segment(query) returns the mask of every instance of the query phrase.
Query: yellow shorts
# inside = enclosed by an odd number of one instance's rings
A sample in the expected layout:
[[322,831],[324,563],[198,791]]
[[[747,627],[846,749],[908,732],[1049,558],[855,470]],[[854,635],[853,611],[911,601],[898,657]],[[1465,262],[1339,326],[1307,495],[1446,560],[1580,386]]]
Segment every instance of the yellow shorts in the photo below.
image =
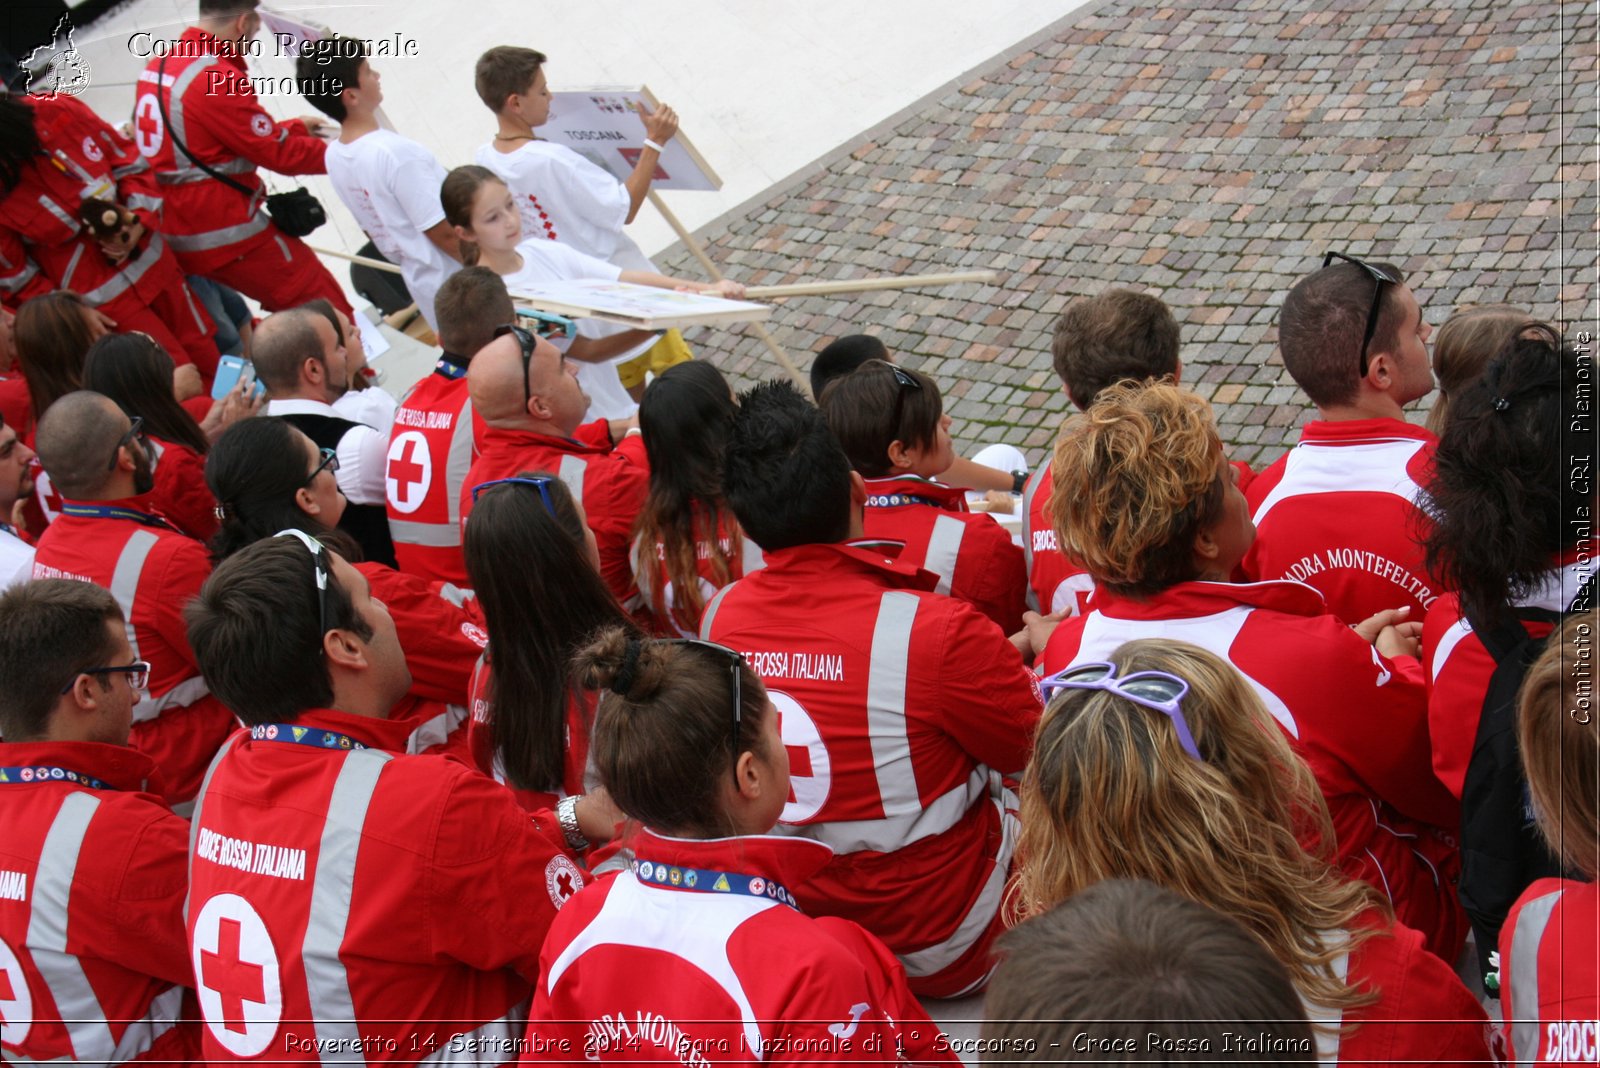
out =
[[633,359],[617,365],[616,370],[624,388],[631,389],[644,383],[647,373],[658,374],[672,366],[693,359],[693,353],[677,329],[671,329],[666,332],[652,347]]

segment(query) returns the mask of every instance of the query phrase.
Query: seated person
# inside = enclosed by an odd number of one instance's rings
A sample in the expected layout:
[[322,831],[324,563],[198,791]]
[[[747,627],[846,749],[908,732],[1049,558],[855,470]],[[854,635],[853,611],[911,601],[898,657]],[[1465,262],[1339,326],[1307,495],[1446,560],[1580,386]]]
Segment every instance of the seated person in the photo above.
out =
[[1389,897],[1402,922],[1421,930],[1442,958],[1453,961],[1466,932],[1453,884],[1460,860],[1452,840],[1460,807],[1432,774],[1424,689],[1412,623],[1400,630],[1388,625],[1406,615],[1399,611],[1369,619],[1359,633],[1327,613],[1318,593],[1295,581],[1233,583],[1228,580],[1255,535],[1234,469],[1225,461],[1208,402],[1171,384],[1123,384],[1102,390],[1087,412],[1068,421],[1055,451],[1052,511],[1060,543],[1097,581],[1092,612],[1063,622],[1049,639],[1043,660],[1046,672],[1101,658],[1125,641],[1144,637],[1183,638],[1224,657],[1242,673],[1316,774],[1333,815],[1339,861],[1350,876],[1365,879]]
[[168,802],[177,805],[193,799],[209,762],[235,726],[232,715],[213,696],[189,646],[182,615],[184,605],[197,594],[211,568],[203,544],[177,529],[155,510],[150,451],[134,422],[110,399],[94,392],[78,391],[65,395],[46,412],[37,429],[38,456],[63,499],[61,513],[39,538],[35,552],[34,577],[78,579],[105,587],[116,598],[135,657],[152,665],[140,704],[134,709],[130,744],[153,760],[164,775]]
[[1491,359],[1503,351],[1508,341],[1535,317],[1526,309],[1504,304],[1469,306],[1452,314],[1439,329],[1433,343],[1432,364],[1437,386],[1436,394],[1424,425],[1436,436],[1442,436],[1453,399],[1481,377]]
[[[447,716],[445,734],[465,724],[468,691],[473,665],[484,646],[483,633],[472,597],[455,587],[404,573],[381,563],[360,560],[360,548],[337,525],[347,503],[336,484],[338,456],[318,447],[305,435],[284,419],[264,415],[234,426],[219,439],[206,460],[206,479],[218,500],[222,521],[210,547],[213,563],[219,563],[253,543],[287,529],[300,530],[337,548],[367,580],[395,621],[413,679],[411,695],[435,715]],[[424,748],[440,739],[428,737],[422,744]]]
[[637,634],[600,577],[594,537],[585,524],[583,509],[558,477],[527,471],[473,488],[477,501],[465,534],[465,558],[481,607],[490,641],[473,672],[468,733],[469,756],[479,770],[512,789],[519,803],[529,810],[556,809],[571,832],[566,842],[575,853],[611,838],[618,816],[603,793],[590,794],[586,787],[594,697],[576,685],[571,665],[573,653],[600,628],[620,627]]
[[897,558],[921,567],[940,577],[935,591],[967,601],[1009,634],[1022,627],[1028,580],[1022,551],[991,516],[968,512],[964,492],[936,481],[954,458],[949,433],[950,417],[943,412],[939,389],[930,377],[880,361],[868,361],[851,373],[831,383],[819,399],[821,410],[852,464],[865,481],[867,495],[864,525],[866,537],[905,543]]
[[546,339],[538,338],[520,326],[507,328],[474,357],[467,378],[473,409],[487,424],[478,455],[464,483],[459,512],[465,524],[472,510],[471,487],[531,470],[557,473],[579,503],[596,538],[602,576],[620,604],[631,611],[638,604],[630,557],[634,527],[646,494],[649,474],[644,445],[637,428],[622,420],[582,422],[590,402],[575,373],[576,365]]
[[638,418],[650,467],[649,490],[640,514],[633,552],[633,566],[641,597],[641,608],[658,634],[695,637],[706,603],[722,588],[762,565],[761,550],[743,533],[721,493],[722,465],[737,404],[725,377],[709,363],[695,361],[668,368],[646,388]]
[[27,581],[32,576],[34,548],[25,531],[14,521],[23,518],[18,514],[32,492],[34,452],[21,440],[17,432],[0,414],[0,591],[14,584]]
[[998,965],[985,997],[984,1049],[997,1061],[1187,1063],[1200,1054],[1227,1054],[1229,1063],[1306,1064],[1315,1048],[1306,1012],[1287,969],[1242,923],[1142,878],[1110,878],[1090,886],[1024,921],[997,941]]
[[1527,675],[1518,706],[1519,741],[1538,829],[1575,878],[1542,880],[1529,887],[1516,904],[1500,933],[1499,986],[1508,1027],[1507,1063],[1576,1064],[1594,1057],[1597,1040],[1595,1021],[1600,1020],[1600,892],[1595,881],[1600,874],[1600,808],[1596,801],[1600,780],[1600,746],[1597,742],[1592,682],[1593,648],[1600,617],[1592,605],[1565,624]]
[[[1128,642],[1042,681],[1051,696],[1022,787],[1019,901],[1023,914],[1038,914],[1108,878],[1139,878],[1175,890],[1240,922],[1287,968],[1313,1025],[1319,1062],[1325,1064],[1490,1064],[1485,1013],[1448,965],[1425,949],[1421,934],[1398,922],[1371,887],[1344,877],[1331,865],[1333,826],[1312,775],[1273,724],[1254,687],[1222,659],[1188,642],[1165,638]],[[1322,845],[1314,854],[1301,847],[1307,833]]]
[[[961,1063],[906,986],[904,970],[880,941],[848,920],[806,917],[791,890],[829,862],[832,851],[819,843],[769,834],[790,792],[789,759],[777,726],[779,715],[757,676],[734,650],[695,640],[641,641],[630,629],[600,631],[576,659],[575,670],[586,687],[602,690],[593,753],[599,780],[641,828],[632,840],[635,853],[630,869],[576,896],[553,925],[543,952],[523,1060],[545,1063],[563,1039],[577,1064],[682,1057],[686,1047],[700,1052],[702,1064]],[[630,1032],[609,1044],[594,1022],[603,1018],[673,1020],[669,1038]]]
[[1000,910],[1016,836],[1013,796],[1001,780],[1024,766],[1039,708],[1036,684],[1022,658],[1035,650],[1010,643],[998,627],[966,603],[932,592],[933,576],[860,542],[866,490],[816,408],[786,382],[768,382],[743,395],[728,443],[723,490],[745,533],[762,548],[767,565],[725,588],[708,606],[702,620],[702,636],[742,651],[769,690],[792,758],[792,797],[782,811],[779,831],[830,844],[837,856],[796,894],[808,911],[854,920],[885,941],[901,960],[919,996],[954,997],[981,990],[991,968],[989,947],[1003,926]]
[[206,1062],[243,1062],[270,1051],[312,1050],[336,1035],[347,1050],[382,1050],[386,1063],[434,1061],[455,1042],[472,1048],[479,1064],[512,1061],[545,935],[556,912],[585,881],[575,862],[562,851],[553,813],[530,817],[503,788],[453,760],[405,753],[412,725],[392,718],[412,684],[394,622],[359,570],[298,529],[248,545],[220,564],[186,614],[196,655],[217,693],[250,729],[234,734],[210,771],[195,810],[187,908],[188,944],[197,973]]
[[5,828],[0,854],[9,900],[0,913],[0,971],[7,1014],[0,1039],[6,1062],[191,1063],[199,1057],[191,962],[185,947],[183,912],[189,825],[163,803],[160,773],[150,758],[128,747],[132,718],[149,665],[138,661],[128,641],[123,614],[110,593],[90,583],[43,578],[0,594],[0,752],[0,821]]

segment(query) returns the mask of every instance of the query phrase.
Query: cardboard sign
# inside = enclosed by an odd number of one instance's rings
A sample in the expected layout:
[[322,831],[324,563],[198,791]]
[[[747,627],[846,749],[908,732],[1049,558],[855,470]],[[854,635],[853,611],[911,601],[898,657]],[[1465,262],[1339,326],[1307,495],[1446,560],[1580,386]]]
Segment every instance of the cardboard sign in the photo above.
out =
[[[549,119],[537,132],[541,139],[570,148],[613,175],[620,182],[626,181],[637,164],[646,130],[634,104],[641,102],[652,112],[659,104],[647,87],[608,86],[553,92]],[[656,190],[719,190],[723,183],[680,130],[664,147],[653,181]]]
[[765,320],[771,315],[771,307],[763,304],[599,279],[587,279],[519,287],[510,293],[514,304],[576,318],[593,318],[643,329],[656,330]]

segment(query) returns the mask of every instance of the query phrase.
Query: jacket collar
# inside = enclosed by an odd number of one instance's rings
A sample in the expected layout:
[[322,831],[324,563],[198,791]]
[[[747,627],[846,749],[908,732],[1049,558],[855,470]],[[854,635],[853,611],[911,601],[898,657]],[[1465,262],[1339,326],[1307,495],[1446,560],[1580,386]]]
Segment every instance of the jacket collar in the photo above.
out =
[[480,454],[495,450],[508,450],[533,447],[551,449],[568,453],[594,455],[606,455],[612,450],[608,447],[590,445],[576,439],[548,435],[528,430],[488,426],[482,440]]
[[93,742],[43,741],[23,743],[0,743],[0,764],[25,766],[36,765],[58,766],[99,779],[118,790],[142,792],[162,796],[166,790],[162,774],[150,757],[132,747]]
[[1179,583],[1144,600],[1138,600],[1118,594],[1097,585],[1094,593],[1093,608],[1105,616],[1122,619],[1182,619],[1215,614],[1240,606],[1264,608],[1299,616],[1320,616],[1328,613],[1322,594],[1311,586],[1291,579],[1247,583],[1200,581]]
[[638,860],[680,866],[724,870],[741,874],[754,874],[776,881],[791,890],[806,884],[834,858],[833,849],[822,843],[794,836],[756,835],[707,839],[686,839],[666,836],[642,827],[631,842]]
[[[409,735],[416,725],[415,715],[400,719],[379,719],[330,709],[321,708],[304,711],[292,721],[293,725],[336,732],[345,735],[367,747],[402,754],[406,752]],[[396,709],[407,707],[403,704]],[[244,744],[250,744],[247,738]]]
[[1333,421],[1317,420],[1309,422],[1303,430],[1299,444],[1331,445],[1370,444],[1378,441],[1400,439],[1421,441],[1430,444],[1437,444],[1437,437],[1432,431],[1399,419],[1384,417],[1366,419]]
[[869,507],[873,506],[870,498],[897,495],[922,498],[947,511],[968,512],[965,491],[939,482],[908,474],[864,481],[869,498]]
[[893,587],[931,591],[938,585],[938,576],[915,565],[895,559],[904,543],[863,539],[855,542],[801,545],[764,553],[766,564],[764,571],[775,574],[824,574],[848,571]]

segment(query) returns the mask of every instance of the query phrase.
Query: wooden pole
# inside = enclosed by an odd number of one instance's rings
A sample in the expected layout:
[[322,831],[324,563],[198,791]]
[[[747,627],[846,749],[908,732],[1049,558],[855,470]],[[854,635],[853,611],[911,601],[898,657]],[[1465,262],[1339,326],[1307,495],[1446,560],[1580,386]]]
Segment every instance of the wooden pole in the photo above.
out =
[[746,298],[755,300],[807,295],[829,295],[843,293],[950,285],[970,282],[985,284],[993,282],[996,277],[995,271],[984,271],[859,279],[855,280],[826,281],[747,287]]
[[336,251],[315,246],[307,246],[315,253],[340,259],[390,273],[401,274],[401,268],[389,262]]
[[[668,223],[714,281],[721,281],[725,277],[707,255],[703,247],[662,200],[652,188],[648,193],[649,201]],[[747,327],[766,347],[803,393],[810,397],[809,380],[799,372],[798,368],[783,349],[760,322],[750,322]]]

